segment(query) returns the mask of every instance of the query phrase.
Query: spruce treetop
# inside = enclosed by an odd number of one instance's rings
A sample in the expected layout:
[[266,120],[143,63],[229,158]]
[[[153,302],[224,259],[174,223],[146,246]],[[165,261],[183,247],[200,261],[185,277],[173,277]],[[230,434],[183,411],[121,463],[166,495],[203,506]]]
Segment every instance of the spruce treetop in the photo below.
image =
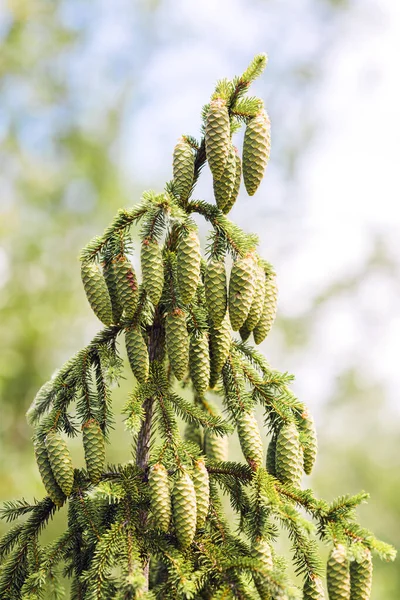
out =
[[[314,419],[289,387],[293,376],[275,370],[251,343],[260,344],[267,337],[276,316],[277,292],[274,268],[257,252],[257,237],[243,231],[226,216],[237,200],[242,179],[249,197],[256,193],[268,163],[270,151],[270,120],[260,99],[247,94],[252,81],[262,73],[267,63],[266,54],[257,55],[241,76],[219,81],[203,111],[202,138],[181,135],[173,152],[173,177],[161,193],[146,191],[137,206],[120,210],[104,234],[91,240],[81,253],[82,280],[89,304],[104,327],[40,388],[26,416],[34,429],[35,456],[47,495],[42,500],[7,502],[1,514],[9,522],[19,519],[0,541],[0,599],[41,600],[49,590],[52,598],[65,598],[62,577],[70,579],[71,600],[195,599],[290,600],[298,598],[321,600],[325,597],[323,580],[325,568],[320,557],[318,539],[331,547],[326,571],[329,600],[368,600],[371,590],[373,554],[392,561],[396,551],[356,523],[355,509],[368,495],[343,496],[330,503],[316,497],[313,491],[302,486],[303,475],[311,473],[318,452]],[[106,465],[108,433],[113,421],[112,389],[123,369],[118,343],[122,336],[135,382],[123,410],[126,426],[133,436],[134,461],[127,450],[126,464]],[[44,546],[39,536],[57,511],[67,511],[67,529],[54,541]],[[196,183],[207,161],[212,174],[215,201],[192,199]],[[283,528],[292,542],[291,558],[297,577],[291,582],[285,559],[276,553],[275,542]],[[68,448],[68,438],[81,436],[86,468],[74,467]],[[133,249],[131,228],[139,225],[141,276],[137,275],[128,257]],[[206,247],[202,249],[193,215],[199,214],[211,225]],[[228,437],[236,431],[244,460],[230,461]],[[243,125],[245,129],[242,157],[231,139]],[[236,519],[228,522],[221,496],[229,500]],[[255,415],[256,406],[262,408],[265,428],[261,429]],[[234,262],[228,274],[225,259],[229,255]],[[180,419],[186,423],[181,435]]]

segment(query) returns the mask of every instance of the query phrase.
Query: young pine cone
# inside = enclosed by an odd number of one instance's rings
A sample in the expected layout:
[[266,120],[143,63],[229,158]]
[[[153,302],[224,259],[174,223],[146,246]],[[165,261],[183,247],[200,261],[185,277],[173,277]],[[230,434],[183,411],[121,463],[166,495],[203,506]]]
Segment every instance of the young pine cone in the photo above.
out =
[[207,431],[204,438],[205,453],[208,459],[214,461],[223,462],[227,461],[228,457],[228,438],[225,436],[221,437],[213,434]]
[[157,463],[150,469],[148,482],[149,486],[150,508],[153,515],[155,526],[165,533],[169,532],[172,511],[171,506],[171,497],[169,479],[167,470],[162,464]]
[[304,472],[308,475],[310,474],[315,463],[318,445],[317,444],[317,436],[313,417],[306,410],[298,419],[298,426],[300,431],[303,451],[303,460]]
[[132,371],[139,383],[144,383],[147,381],[149,373],[149,356],[147,346],[142,334],[140,326],[129,329],[127,329],[125,333],[125,338],[127,354]]
[[219,327],[225,317],[227,309],[227,287],[225,265],[223,261],[211,260],[206,267],[205,276],[205,290],[206,302],[209,315],[214,327]]
[[364,557],[362,558],[360,562],[354,561],[351,562],[350,566],[351,600],[368,600],[370,599],[372,584],[372,573],[373,569],[371,552],[366,548]]
[[229,116],[226,101],[221,98],[218,98],[211,101],[206,119],[205,142],[207,159],[214,179],[217,180],[221,178],[223,174],[228,157],[230,148],[230,127]]
[[262,179],[270,156],[271,137],[270,128],[270,121],[268,116],[264,110],[258,115],[251,119],[246,128],[243,147],[243,176],[246,189],[249,195],[253,196],[257,190]]
[[64,493],[57,482],[51,468],[47,450],[44,444],[36,441],[34,445],[35,456],[41,478],[47,493],[55,505],[59,507],[62,506],[66,498]]
[[234,331],[238,331],[246,320],[251,306],[254,294],[254,276],[255,266],[253,258],[250,256],[238,259],[233,265],[230,277],[229,290],[229,313],[231,325]]
[[86,465],[89,477],[92,483],[95,484],[99,482],[102,474],[105,460],[105,443],[104,436],[97,421],[92,418],[82,425],[83,445]]
[[221,211],[225,212],[225,208],[230,202],[231,196],[233,192],[236,180],[236,159],[234,147],[230,144],[230,149],[224,170],[221,177],[218,179],[214,179],[213,184],[214,194],[217,206]]
[[306,578],[303,588],[303,600],[325,600],[325,596],[321,579],[318,578],[312,579],[308,577]]
[[196,292],[199,283],[200,275],[201,254],[199,238],[195,231],[191,231],[179,240],[177,252],[177,280],[180,297],[186,305],[191,302]]
[[299,433],[294,423],[287,423],[281,428],[277,437],[276,447],[275,464],[276,476],[284,483],[288,483],[296,487],[300,486],[303,468],[303,460],[302,449],[300,444]]
[[210,327],[210,387],[213,388],[216,384],[229,354],[231,343],[231,330],[228,315],[226,315],[221,323],[219,327]]
[[185,138],[181,137],[175,147],[173,154],[173,176],[176,187],[180,196],[181,201],[185,202],[188,199],[191,189],[193,183],[195,158],[192,148]]
[[190,374],[194,387],[198,394],[203,395],[206,391],[208,389],[210,377],[210,363],[208,333],[202,333],[191,337],[190,341],[189,362]]
[[237,418],[237,430],[242,451],[250,467],[255,470],[263,464],[263,446],[259,429],[255,416],[252,412],[241,412]]
[[254,288],[254,293],[252,302],[248,316],[243,326],[247,331],[252,332],[261,318],[265,299],[265,276],[264,269],[259,265],[255,265]]
[[210,492],[209,487],[209,475],[203,459],[200,459],[195,462],[193,473],[193,482],[196,494],[197,518],[197,529],[200,529],[204,527],[208,513]]
[[189,336],[186,325],[186,318],[185,314],[182,310],[177,308],[166,316],[166,344],[168,356],[173,373],[178,380],[182,380],[187,372],[189,359]]
[[270,275],[266,278],[265,285],[265,296],[262,314],[258,322],[253,331],[254,340],[257,345],[261,343],[267,336],[272,326],[276,316],[277,302],[277,289],[275,277],[274,275]]
[[176,535],[181,548],[186,549],[190,546],[194,538],[196,530],[197,515],[196,500],[196,494],[193,482],[189,475],[184,471],[176,481],[173,488],[172,501],[173,499],[173,515]]
[[127,257],[121,256],[116,263],[115,268],[117,289],[120,302],[127,318],[132,318],[136,310],[139,296],[139,291],[137,278],[133,267]]
[[349,563],[345,546],[341,544],[339,544],[333,548],[329,556],[327,564],[327,584],[329,600],[350,600],[350,580]]
[[100,321],[106,325],[110,325],[113,321],[112,306],[108,288],[100,267],[93,263],[83,262],[81,268],[81,276],[84,289],[89,303],[93,311]]
[[144,239],[142,243],[141,252],[141,265],[143,285],[151,301],[154,305],[158,305],[162,293],[164,282],[164,271],[162,251],[157,241],[152,239]]
[[111,302],[112,308],[112,313],[113,323],[118,323],[120,320],[123,313],[123,306],[120,300],[117,287],[117,279],[116,264],[114,260],[110,260],[105,263],[103,269],[104,278],[107,286]]
[[235,154],[235,179],[232,191],[228,199],[224,204],[222,210],[224,214],[228,214],[234,205],[237,199],[239,193],[240,187],[242,169],[241,160],[238,153],[237,148],[234,148]]
[[62,437],[58,433],[51,431],[46,438],[46,447],[52,472],[57,483],[65,495],[69,496],[72,491],[74,480],[74,471],[71,456],[66,443]]

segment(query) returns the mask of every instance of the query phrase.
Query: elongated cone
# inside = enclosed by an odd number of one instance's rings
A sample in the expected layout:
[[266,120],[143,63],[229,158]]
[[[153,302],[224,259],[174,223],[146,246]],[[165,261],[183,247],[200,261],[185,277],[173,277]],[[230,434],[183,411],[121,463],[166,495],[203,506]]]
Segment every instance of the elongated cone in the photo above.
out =
[[143,337],[140,326],[125,330],[125,338],[127,354],[132,371],[139,383],[145,383],[147,380],[149,372],[149,356],[147,346]]
[[83,262],[81,268],[81,275],[84,289],[91,308],[100,321],[106,325],[110,325],[113,321],[111,301],[107,285],[100,267],[93,263],[87,263]]
[[222,176],[218,179],[214,179],[213,184],[214,194],[217,206],[221,211],[225,212],[225,208],[230,202],[231,196],[233,192],[236,180],[236,159],[234,147],[230,144],[230,148],[227,161]]
[[275,462],[276,476],[284,483],[289,483],[296,487],[300,486],[303,467],[303,459],[298,430],[294,423],[288,423],[281,428],[277,437]]
[[351,596],[351,600],[369,600],[371,595],[372,581],[372,573],[373,569],[371,553],[368,549],[366,549],[364,558],[360,562],[352,561],[350,565]]
[[225,462],[228,458],[228,439],[226,436],[222,437],[217,436],[207,431],[204,437],[205,452],[208,459],[215,461]]
[[97,421],[93,419],[89,419],[82,427],[84,453],[88,474],[91,482],[95,484],[99,482],[103,471],[105,459],[105,443],[104,436]]
[[201,254],[199,238],[195,231],[190,231],[187,235],[181,238],[178,245],[177,254],[177,277],[179,293],[182,300],[185,304],[190,303],[196,292],[199,283],[200,275]]
[[41,478],[46,491],[50,498],[56,506],[62,506],[66,498],[66,497],[56,480],[52,471],[47,450],[44,444],[36,441],[34,445],[35,456]]
[[218,98],[211,101],[206,120],[205,141],[207,159],[214,179],[217,180],[221,178],[228,158],[230,147],[230,127],[229,116],[226,101],[221,98]]
[[120,302],[127,318],[132,318],[137,308],[139,293],[138,283],[136,275],[132,265],[126,257],[122,256],[116,263],[116,277],[118,294],[120,299]]
[[194,387],[198,394],[203,395],[206,391],[208,389],[210,377],[210,364],[209,347],[208,334],[203,333],[197,336],[192,336],[190,340],[189,366],[190,370],[190,374]]
[[[273,570],[273,560],[271,548],[269,542],[261,538],[254,542],[252,549],[252,557],[257,560],[263,565],[264,569],[268,572]],[[266,588],[265,579],[261,577],[255,576],[255,582],[259,595],[262,600],[270,600],[271,597]]]
[[195,158],[193,151],[190,145],[184,137],[181,137],[175,147],[173,154],[173,178],[180,196],[181,201],[185,201],[188,199],[193,182]]
[[251,119],[246,128],[243,147],[243,176],[246,189],[250,196],[254,195],[263,177],[265,169],[269,161],[271,144],[270,121],[266,112],[262,111],[259,115]]
[[234,205],[237,199],[240,190],[240,186],[242,169],[241,160],[239,156],[237,148],[234,148],[235,152],[235,179],[233,188],[232,192],[229,197],[229,198],[225,203],[223,209],[224,214],[228,214]]
[[202,448],[202,435],[199,426],[194,423],[188,423],[185,428],[184,435],[184,439],[189,442],[196,444],[200,448]]
[[254,294],[254,277],[255,265],[252,256],[238,259],[233,265],[230,277],[229,290],[229,313],[231,325],[234,331],[238,331],[245,322],[250,310]]
[[172,497],[173,503],[173,515],[176,535],[181,548],[186,549],[190,546],[194,538],[196,530],[197,515],[196,500],[196,494],[193,482],[189,475],[184,471],[174,484]]
[[266,463],[266,469],[271,475],[276,476],[276,448],[277,436],[278,435],[274,434],[271,439],[268,446],[267,450]]
[[345,546],[341,544],[339,544],[333,548],[329,556],[327,564],[327,583],[329,600],[350,600],[350,578],[349,563]]
[[178,380],[182,380],[186,373],[188,368],[189,356],[189,337],[186,325],[186,319],[185,314],[181,309],[177,308],[166,316],[166,340],[167,352],[173,373]]
[[162,293],[164,282],[164,269],[163,264],[162,251],[157,241],[152,239],[146,239],[142,241],[141,254],[141,265],[143,285],[151,301],[154,305],[158,305]]
[[206,302],[209,315],[214,327],[219,327],[226,314],[227,308],[227,287],[225,267],[224,262],[222,261],[211,260],[208,264],[205,273],[205,290]]
[[228,315],[226,315],[218,328],[210,327],[210,366],[211,370],[210,375],[210,387],[213,388],[216,383],[229,354],[231,343],[231,330]]
[[117,286],[116,269],[116,265],[114,260],[105,262],[103,269],[104,276],[110,297],[111,301],[112,309],[112,317],[114,323],[118,323],[123,313],[123,309],[118,292]]
[[276,316],[277,300],[277,289],[275,277],[274,275],[270,275],[266,278],[265,285],[265,297],[262,314],[260,319],[253,331],[254,340],[257,345],[261,343],[267,336],[272,326]]
[[313,417],[312,417],[307,410],[303,412],[298,421],[299,428],[301,433],[304,465],[304,472],[308,475],[310,474],[315,463],[318,448],[316,431]]
[[303,589],[303,600],[325,600],[325,596],[321,579],[317,578],[313,579],[307,577],[304,584]]
[[171,504],[171,496],[170,487],[167,469],[162,464],[158,463],[150,468],[148,484],[149,483],[150,508],[153,515],[154,521],[157,528],[166,533],[169,531],[172,511]]
[[209,487],[209,475],[203,459],[200,459],[195,462],[193,472],[193,481],[196,494],[197,518],[197,529],[200,529],[204,527],[208,513],[210,492]]
[[52,472],[58,485],[66,496],[70,495],[73,487],[74,479],[74,471],[71,456],[66,443],[62,437],[57,432],[50,432],[46,438],[46,447]]
[[243,326],[249,331],[253,331],[257,324],[260,320],[262,315],[265,298],[265,276],[264,269],[260,265],[256,265],[255,269],[254,286],[254,295],[248,316]]
[[239,440],[243,454],[250,467],[255,470],[263,464],[263,446],[258,425],[254,414],[250,412],[242,412],[237,419],[237,428]]

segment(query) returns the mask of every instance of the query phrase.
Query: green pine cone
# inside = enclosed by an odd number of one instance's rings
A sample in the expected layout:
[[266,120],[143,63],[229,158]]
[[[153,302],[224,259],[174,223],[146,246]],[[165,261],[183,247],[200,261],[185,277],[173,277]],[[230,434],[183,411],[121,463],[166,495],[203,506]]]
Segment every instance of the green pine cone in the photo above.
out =
[[193,472],[193,482],[196,494],[197,518],[197,529],[204,528],[209,508],[209,498],[210,494],[209,485],[209,475],[203,459],[200,459],[195,462]]
[[118,292],[117,283],[116,268],[116,264],[114,260],[105,262],[103,269],[104,276],[110,297],[111,300],[112,310],[113,323],[118,323],[120,320],[123,313],[123,309]]
[[254,286],[254,295],[248,316],[243,326],[250,332],[252,332],[261,319],[265,298],[265,276],[264,269],[260,265],[256,265],[255,269]]
[[263,446],[259,429],[256,419],[253,413],[247,412],[241,412],[237,418],[237,428],[239,440],[243,454],[250,467],[255,470],[263,464]]
[[209,315],[214,327],[219,327],[225,317],[227,308],[227,287],[225,265],[223,261],[211,260],[208,264],[205,273],[205,290],[206,302]]
[[71,456],[65,441],[57,432],[50,432],[46,438],[46,447],[52,472],[57,483],[65,495],[69,496],[72,491],[74,480],[74,471]]
[[34,448],[36,460],[41,478],[44,486],[48,495],[54,504],[59,507],[63,505],[66,497],[56,480],[52,471],[46,447],[37,440],[34,444]]
[[206,120],[205,137],[206,152],[207,158],[214,180],[218,180],[222,177],[228,157],[230,148],[230,127],[229,116],[226,101],[221,98],[218,98],[211,101]]
[[267,449],[266,464],[266,468],[268,472],[276,478],[276,449],[277,435],[274,433],[270,441]]
[[251,331],[247,330],[246,321],[239,330],[240,335],[243,342],[247,341],[249,338],[251,334]]
[[194,387],[198,394],[203,395],[208,389],[210,377],[210,362],[209,349],[208,334],[202,332],[200,335],[191,337],[190,341],[189,362],[190,374]]
[[81,266],[81,274],[83,286],[90,305],[93,311],[100,321],[106,325],[111,325],[113,321],[112,306],[108,288],[100,267],[93,263],[84,262]]
[[325,596],[321,579],[317,578],[314,579],[306,578],[303,588],[303,600],[325,600]]
[[202,435],[199,426],[194,423],[188,423],[185,428],[184,433],[184,439],[187,441],[197,445],[201,450],[203,444],[202,439]]
[[250,310],[254,294],[254,275],[255,267],[253,258],[250,256],[238,259],[233,265],[230,277],[229,290],[229,313],[231,325],[234,331],[238,331],[245,322]]
[[234,205],[237,199],[240,190],[240,186],[242,169],[241,160],[239,156],[237,148],[234,148],[235,154],[235,163],[236,161],[235,169],[235,179],[232,191],[222,210],[224,214],[228,214]]
[[349,563],[345,546],[341,544],[339,544],[333,548],[329,556],[327,564],[327,584],[329,600],[350,600],[350,578]]
[[236,180],[236,157],[234,148],[231,144],[228,157],[222,176],[218,179],[213,179],[213,184],[214,194],[217,206],[221,211],[225,212],[225,207],[230,203],[230,199],[233,192]]
[[132,371],[139,383],[144,383],[147,381],[149,373],[149,356],[147,346],[142,334],[140,326],[125,330],[125,339],[127,354]]
[[310,474],[314,466],[317,454],[317,436],[313,417],[306,411],[298,418],[298,424],[302,439],[303,456],[304,466],[304,472],[308,475]]
[[197,515],[196,502],[196,491],[192,480],[188,474],[184,471],[176,481],[173,488],[172,498],[173,502],[173,515],[176,535],[181,548],[186,549],[190,546],[194,538],[196,530]]
[[270,121],[268,116],[264,110],[258,115],[251,119],[246,128],[243,147],[243,176],[246,189],[250,196],[254,195],[263,177],[265,169],[268,163],[270,155],[271,138],[270,129]]
[[166,342],[167,352],[173,373],[178,380],[182,380],[187,372],[189,359],[189,337],[186,325],[186,318],[185,314],[182,310],[177,308],[166,316]]
[[83,445],[88,476],[94,485],[100,481],[104,466],[105,458],[105,443],[104,436],[97,421],[92,418],[82,425]]
[[132,318],[137,308],[139,296],[139,291],[137,278],[134,269],[130,262],[126,257],[122,256],[116,263],[116,276],[117,288],[120,302],[127,318]]
[[257,345],[261,343],[267,336],[272,326],[276,316],[277,300],[277,289],[275,277],[274,275],[270,275],[266,278],[265,285],[265,297],[262,314],[260,319],[253,331],[254,340]]
[[171,507],[171,497],[168,473],[167,469],[161,464],[157,463],[150,469],[148,482],[149,486],[150,507],[156,527],[165,533],[169,533],[172,510]]
[[161,248],[156,240],[152,239],[146,239],[142,241],[141,254],[141,265],[143,285],[151,301],[155,305],[159,304],[164,284],[164,270],[162,252]]
[[201,251],[199,239],[196,231],[190,231],[187,235],[181,238],[178,245],[177,254],[177,280],[180,297],[186,305],[191,302],[196,292],[200,278]]
[[299,433],[294,423],[288,423],[281,428],[277,437],[275,463],[276,476],[284,483],[288,483],[296,487],[300,486],[303,468],[303,460],[302,449],[300,443]]
[[208,431],[205,434],[204,439],[205,453],[208,459],[214,461],[223,462],[227,461],[228,457],[228,439],[226,436],[222,437],[217,436]]
[[274,566],[271,546],[268,541],[261,538],[254,542],[252,549],[252,558],[256,559],[262,563],[266,571],[272,571]]
[[218,328],[210,327],[210,387],[213,388],[217,382],[230,351],[231,343],[231,330],[228,315],[226,314],[221,324]]
[[194,176],[194,172],[195,156],[190,145],[184,137],[181,137],[175,147],[173,154],[173,178],[180,196],[181,201],[186,201],[189,196],[193,182]]
[[352,561],[350,565],[351,600],[368,600],[370,599],[372,584],[372,573],[373,569],[371,552],[366,549],[364,558],[360,562]]

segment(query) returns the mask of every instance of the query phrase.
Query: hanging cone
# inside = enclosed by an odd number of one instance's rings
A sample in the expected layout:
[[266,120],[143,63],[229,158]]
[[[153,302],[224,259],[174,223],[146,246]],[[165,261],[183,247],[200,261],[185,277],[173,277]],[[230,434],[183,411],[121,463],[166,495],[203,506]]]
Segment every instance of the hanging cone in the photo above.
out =
[[191,302],[196,292],[200,278],[201,251],[199,239],[196,231],[191,231],[179,240],[177,254],[177,279],[179,292],[181,300],[186,304]]
[[93,419],[89,419],[82,427],[83,443],[86,465],[89,477],[92,483],[95,484],[100,481],[104,466],[105,458],[105,443],[104,436],[97,421]]
[[167,469],[161,464],[157,463],[150,469],[148,482],[149,486],[150,508],[153,515],[155,526],[165,533],[169,533],[170,527],[171,515],[172,511],[171,506],[171,497],[168,473]]
[[231,325],[234,331],[238,331],[246,320],[251,306],[254,294],[254,275],[255,265],[252,256],[238,259],[233,265],[230,277],[229,290],[229,313]]
[[81,276],[84,289],[91,308],[100,321],[106,325],[111,325],[113,321],[111,300],[105,279],[99,266],[93,263],[82,263],[81,268]]
[[299,436],[299,433],[294,423],[288,423],[281,428],[277,437],[275,462],[276,476],[284,483],[289,483],[296,487],[300,486],[303,468],[303,459]]
[[229,354],[231,343],[231,330],[228,316],[227,314],[218,328],[210,327],[210,387],[213,388],[216,383]]
[[193,482],[196,494],[197,518],[197,529],[201,529],[204,527],[209,507],[209,498],[210,494],[209,485],[209,475],[203,460],[201,458],[195,462],[193,472]]
[[35,456],[41,478],[47,493],[54,504],[59,507],[63,505],[66,497],[56,480],[52,471],[46,447],[37,440],[34,445]]
[[178,380],[182,380],[186,373],[188,368],[189,356],[189,337],[186,325],[186,318],[185,314],[182,310],[177,308],[173,312],[168,314],[166,318],[166,340],[167,352],[173,373]]
[[66,443],[62,437],[56,432],[50,432],[46,438],[46,447],[52,472],[58,485],[66,496],[70,495],[72,491],[74,480],[74,471],[71,457]]
[[207,159],[214,179],[217,180],[221,178],[228,158],[230,147],[230,127],[229,116],[226,101],[220,98],[211,101],[207,115],[206,121],[205,140]]
[[317,436],[313,417],[306,411],[298,418],[298,424],[301,435],[303,452],[304,468],[304,472],[308,475],[310,474],[315,463],[318,445],[317,444]]
[[265,296],[262,315],[259,321],[253,331],[254,340],[257,345],[261,343],[267,336],[271,328],[276,316],[277,300],[277,289],[275,277],[274,275],[270,275],[266,278],[265,285]]
[[195,155],[194,154],[192,148],[185,138],[181,137],[175,147],[173,154],[173,176],[181,201],[185,202],[189,196],[193,182],[194,176]]
[[237,148],[234,148],[235,154],[235,179],[232,192],[231,193],[228,200],[225,203],[223,209],[224,214],[228,214],[234,205],[237,199],[240,190],[240,186],[242,169],[241,160],[239,156]]
[[328,559],[327,566],[327,583],[329,600],[350,600],[350,580],[349,563],[345,546],[339,544],[333,548]]
[[250,120],[246,128],[243,147],[243,176],[246,189],[249,195],[253,196],[257,190],[262,179],[270,156],[271,137],[270,130],[270,121],[268,116],[264,110],[260,114]]
[[159,304],[164,284],[164,269],[163,264],[162,251],[157,241],[152,239],[146,239],[142,241],[141,254],[141,265],[143,285],[151,301],[155,305]]
[[261,319],[265,298],[265,274],[263,269],[260,265],[256,265],[255,269],[254,284],[254,293],[252,302],[248,316],[243,326],[247,331],[252,332]]
[[221,211],[225,212],[225,208],[230,202],[231,196],[233,192],[236,180],[236,159],[234,147],[231,144],[225,167],[222,176],[218,179],[214,179],[213,184],[214,194],[217,206]]
[[206,302],[209,315],[214,327],[219,327],[226,314],[227,306],[227,287],[225,267],[224,262],[222,261],[211,260],[208,264],[205,273],[205,288]]
[[142,334],[140,326],[125,330],[125,339],[128,358],[132,371],[139,383],[144,383],[147,381],[149,373],[149,356],[147,346]]
[[210,377],[210,366],[209,345],[208,336],[205,332],[196,336],[192,336],[190,340],[189,366],[190,370],[190,374],[194,387],[198,394],[203,395],[206,391],[208,389]]
[[371,595],[372,581],[372,573],[373,569],[371,553],[369,549],[365,549],[365,553],[364,557],[360,562],[352,561],[350,565],[351,596],[351,600],[369,600]]
[[216,436],[208,431],[204,435],[205,454],[209,460],[223,462],[227,461],[228,457],[228,439],[226,436],[222,437]]
[[127,318],[132,318],[137,308],[139,296],[139,292],[137,278],[134,270],[129,260],[122,255],[116,263],[116,279],[118,295],[123,309]]
[[255,470],[263,464],[263,446],[258,425],[253,413],[247,412],[241,412],[237,418],[237,430],[242,451],[250,467]]
[[104,278],[107,286],[111,301],[112,309],[112,315],[113,323],[118,323],[120,320],[123,313],[123,307],[120,300],[117,287],[116,272],[116,265],[114,260],[105,262],[103,269]]
[[325,600],[325,596],[323,588],[322,582],[319,578],[311,579],[307,577],[307,578],[304,584],[303,591],[303,600]]
[[176,535],[180,546],[183,550],[187,549],[191,544],[194,538],[196,530],[197,513],[196,506],[196,494],[193,482],[188,474],[184,471],[174,484],[172,497],[173,501],[173,515]]

